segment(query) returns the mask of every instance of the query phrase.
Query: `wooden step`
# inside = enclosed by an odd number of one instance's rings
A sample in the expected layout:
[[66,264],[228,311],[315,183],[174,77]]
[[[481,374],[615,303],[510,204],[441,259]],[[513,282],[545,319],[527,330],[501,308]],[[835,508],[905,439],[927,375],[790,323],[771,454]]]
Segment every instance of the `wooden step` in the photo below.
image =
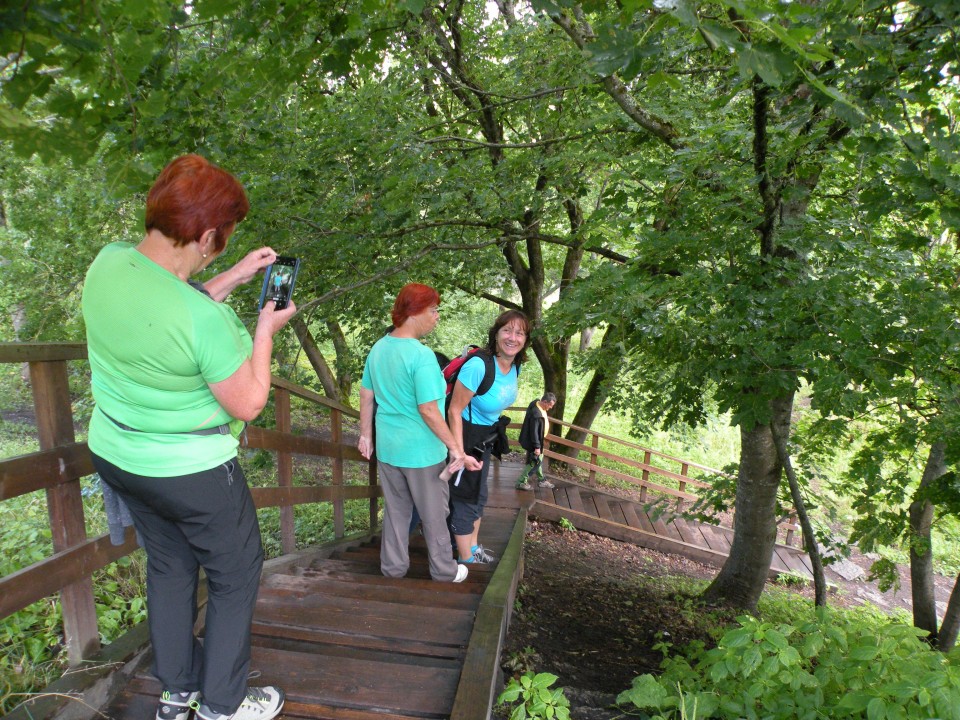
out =
[[[476,593],[450,592],[454,587],[462,584],[433,582],[419,583],[415,586],[408,582],[377,585],[366,582],[355,582],[352,577],[340,579],[314,574],[310,576],[276,574],[265,578],[260,591],[261,595],[270,590],[284,591],[297,599],[307,599],[311,596],[319,595],[336,596],[363,600],[368,599],[384,602],[444,608],[475,610],[478,600]],[[365,579],[371,576],[360,576]]]

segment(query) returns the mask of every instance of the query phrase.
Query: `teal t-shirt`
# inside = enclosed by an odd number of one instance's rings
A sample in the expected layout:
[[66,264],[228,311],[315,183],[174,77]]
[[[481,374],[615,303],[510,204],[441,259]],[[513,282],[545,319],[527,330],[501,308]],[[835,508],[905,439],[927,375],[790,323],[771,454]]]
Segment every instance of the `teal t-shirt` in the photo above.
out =
[[[512,405],[518,394],[518,377],[517,366],[512,364],[508,372],[502,372],[496,360],[494,364],[496,371],[494,382],[488,392],[480,396],[474,396],[462,412],[462,418],[478,425],[494,425],[504,410]],[[456,379],[472,392],[477,392],[484,375],[485,367],[483,359],[479,357],[471,357],[460,370]]]
[[[218,426],[233,420],[214,397],[207,385],[229,378],[252,353],[252,339],[232,309],[204,295],[124,242],[105,246],[88,270],[82,296],[82,308],[87,334],[92,390],[97,407],[91,418],[88,442],[91,451],[126,471],[150,477],[169,477],[207,470],[235,457],[239,441],[231,435],[188,435],[187,431]],[[124,430],[109,417],[137,430]]]
[[388,334],[375,343],[366,360],[361,383],[362,387],[373,391],[377,405],[375,447],[378,460],[396,467],[421,468],[445,461],[447,449],[420,416],[418,406],[435,400],[442,418],[446,385],[434,353],[415,338],[396,338]]

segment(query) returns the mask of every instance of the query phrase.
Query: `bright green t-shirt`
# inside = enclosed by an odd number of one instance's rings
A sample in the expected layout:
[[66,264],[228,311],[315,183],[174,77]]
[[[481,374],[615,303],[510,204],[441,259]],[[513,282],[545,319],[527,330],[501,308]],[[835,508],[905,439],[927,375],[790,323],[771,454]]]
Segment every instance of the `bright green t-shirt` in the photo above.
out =
[[[217,426],[232,421],[207,386],[230,377],[252,353],[252,339],[232,308],[208,297],[123,242],[106,246],[88,269],[81,304],[87,333],[92,390],[97,406],[90,423],[88,444],[91,451],[126,471],[150,477],[170,477],[207,470],[235,457],[239,441],[231,435],[191,435],[184,432]],[[124,430],[110,418],[137,430]]]
[[435,400],[442,418],[446,385],[434,353],[417,339],[393,337],[387,334],[375,344],[367,357],[361,383],[362,387],[373,391],[377,405],[375,446],[378,460],[396,467],[421,468],[445,461],[447,449],[420,416],[418,406]]

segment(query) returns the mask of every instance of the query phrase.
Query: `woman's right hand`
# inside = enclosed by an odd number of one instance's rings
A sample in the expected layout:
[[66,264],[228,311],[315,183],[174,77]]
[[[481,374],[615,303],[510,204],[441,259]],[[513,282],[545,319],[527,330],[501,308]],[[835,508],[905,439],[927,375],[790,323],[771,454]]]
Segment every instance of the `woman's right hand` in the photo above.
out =
[[358,449],[363,457],[368,460],[372,457],[373,445],[371,438],[367,436],[361,435],[358,441]]
[[447,466],[447,469],[451,474],[463,468],[469,471],[478,471],[482,469],[482,462],[470,455],[457,451],[450,452],[450,461]]
[[268,333],[271,338],[285,326],[296,312],[296,306],[291,300],[286,308],[279,310],[275,309],[276,302],[271,300],[265,303],[259,315],[256,331],[257,334],[264,332]]

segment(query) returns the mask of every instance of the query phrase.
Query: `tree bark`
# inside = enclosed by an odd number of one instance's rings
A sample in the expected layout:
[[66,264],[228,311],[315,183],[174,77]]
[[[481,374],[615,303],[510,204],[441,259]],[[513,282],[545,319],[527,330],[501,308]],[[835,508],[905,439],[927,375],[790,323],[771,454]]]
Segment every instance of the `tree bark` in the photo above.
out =
[[[754,613],[766,582],[776,539],[777,518],[776,513],[777,494],[783,470],[769,424],[763,423],[749,428],[741,427],[741,453],[735,504],[734,536],[729,555],[720,572],[701,597],[708,603],[721,604]],[[794,392],[770,401],[771,421],[782,436],[789,436]]]
[[[589,429],[599,413],[609,394],[613,378],[610,377],[609,371],[599,369],[595,370],[576,414],[571,422],[576,426]],[[603,336],[599,350],[602,355],[611,352],[610,348],[620,336],[617,328],[609,327]],[[570,428],[567,433],[566,439],[583,444],[587,437],[587,431]],[[562,446],[553,449],[570,457],[576,457],[577,451],[573,448]]]
[[783,466],[787,476],[791,492],[792,499],[801,525],[805,547],[811,560],[813,570],[815,591],[815,607],[827,607],[827,589],[822,560],[814,531],[807,512],[796,475],[793,469],[785,439],[778,431],[775,424],[771,423],[771,431],[778,453],[779,459]]
[[960,626],[960,576],[958,576],[951,594],[938,637],[938,646],[941,651],[947,652],[953,648],[956,643]]
[[917,494],[909,509],[910,571],[914,626],[929,632],[929,642],[938,646],[938,625],[931,545],[931,530],[934,512],[934,508],[931,502],[920,495],[947,471],[945,456],[946,447],[944,442],[938,441],[931,445]]
[[349,370],[350,364],[351,349],[340,325],[336,321],[326,320],[326,326],[333,343],[336,355],[336,376],[341,398],[350,398],[352,390],[352,376]]

